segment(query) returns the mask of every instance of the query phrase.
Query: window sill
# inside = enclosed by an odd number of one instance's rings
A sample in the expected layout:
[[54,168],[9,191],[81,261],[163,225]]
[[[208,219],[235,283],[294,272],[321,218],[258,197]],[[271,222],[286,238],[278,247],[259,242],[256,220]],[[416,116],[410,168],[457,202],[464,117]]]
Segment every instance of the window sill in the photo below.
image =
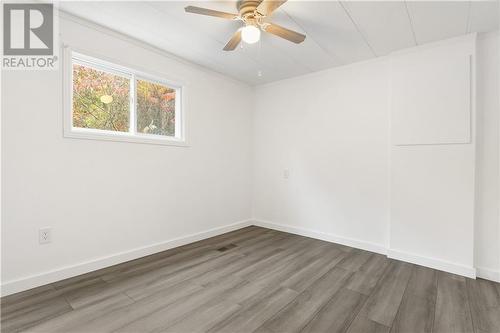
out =
[[93,140],[108,141],[123,142],[145,144],[161,145],[183,147],[189,147],[186,141],[182,139],[171,137],[158,137],[151,135],[133,135],[129,133],[118,132],[108,133],[101,133],[100,131],[96,131],[84,129],[73,129],[69,130],[64,130],[64,138]]

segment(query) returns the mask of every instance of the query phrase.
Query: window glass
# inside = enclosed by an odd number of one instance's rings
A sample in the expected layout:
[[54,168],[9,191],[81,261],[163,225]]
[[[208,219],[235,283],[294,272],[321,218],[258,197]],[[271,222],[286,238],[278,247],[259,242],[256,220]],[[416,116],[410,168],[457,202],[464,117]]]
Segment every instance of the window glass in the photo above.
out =
[[124,132],[129,132],[130,106],[130,79],[122,76],[74,63],[73,66],[73,102],[72,123],[73,127],[113,131]]
[[176,90],[161,84],[138,79],[140,80],[136,80],[137,100],[136,112],[137,122],[137,132],[145,134],[161,135],[166,136],[175,136],[176,98]]

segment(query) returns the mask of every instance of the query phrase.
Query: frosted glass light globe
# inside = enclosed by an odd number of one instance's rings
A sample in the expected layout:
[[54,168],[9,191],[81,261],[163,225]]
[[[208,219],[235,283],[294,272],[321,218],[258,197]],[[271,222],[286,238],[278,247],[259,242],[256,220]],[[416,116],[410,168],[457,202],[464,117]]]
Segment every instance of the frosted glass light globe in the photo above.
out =
[[242,37],[243,41],[249,44],[251,44],[255,43],[259,41],[261,32],[260,29],[252,25],[246,25],[242,30]]

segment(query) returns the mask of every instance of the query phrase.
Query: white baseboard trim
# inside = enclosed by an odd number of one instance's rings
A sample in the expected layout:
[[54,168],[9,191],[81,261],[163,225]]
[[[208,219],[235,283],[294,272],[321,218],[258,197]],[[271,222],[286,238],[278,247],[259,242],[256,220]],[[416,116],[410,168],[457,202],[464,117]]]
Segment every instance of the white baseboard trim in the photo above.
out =
[[388,249],[387,254],[388,258],[396,259],[399,260],[419,265],[439,270],[463,276],[474,279],[476,278],[476,269],[473,267],[467,266],[460,264],[446,261],[434,258],[425,257],[393,249]]
[[201,232],[154,244],[95,259],[69,266],[64,267],[34,275],[8,281],[2,282],[1,287],[1,296],[5,296],[72,277],[125,262],[170,249],[239,229],[252,225],[252,220],[246,220],[224,226],[211,229]]
[[356,248],[372,252],[383,254],[387,253],[385,246],[379,244],[338,236],[333,234],[315,231],[314,230],[297,227],[274,223],[269,221],[261,220],[253,220],[254,225],[276,230],[295,234],[303,236],[331,242]]
[[[472,278],[476,278],[476,269],[472,267],[445,261],[433,258],[424,257],[392,249],[388,249],[383,245],[373,243],[339,236],[333,234],[315,231],[308,229],[275,223],[268,221],[255,219],[253,224],[258,226],[290,233],[331,242],[349,246],[360,249],[381,254],[387,255],[387,257],[427,267],[467,277]],[[485,279],[493,280],[490,276],[496,276],[492,270],[483,275]]]
[[488,268],[480,267],[476,267],[477,273],[477,277],[493,281],[498,282],[500,283],[500,270],[496,270]]
[[253,225],[331,242],[386,255],[391,258],[408,262],[448,272],[472,278],[478,277],[493,281],[500,282],[500,271],[486,268],[475,268],[440,260],[416,255],[392,249],[388,249],[384,246],[374,243],[338,236],[333,234],[315,231],[308,229],[279,224],[262,220],[250,219],[228,225],[150,245],[69,266],[14,280],[6,281],[1,284],[1,297],[5,296],[93,271],[177,247]]

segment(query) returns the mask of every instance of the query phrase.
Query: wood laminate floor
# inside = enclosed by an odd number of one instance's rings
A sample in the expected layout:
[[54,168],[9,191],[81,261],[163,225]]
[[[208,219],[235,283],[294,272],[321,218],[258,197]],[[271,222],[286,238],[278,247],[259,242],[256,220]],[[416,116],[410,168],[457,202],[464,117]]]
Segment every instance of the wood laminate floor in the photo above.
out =
[[500,333],[500,284],[480,279],[474,280],[386,258],[381,255],[344,246],[257,227],[249,227],[243,229],[115,266],[6,297],[1,299],[1,318],[2,332],[214,332],[422,332],[457,332]]

